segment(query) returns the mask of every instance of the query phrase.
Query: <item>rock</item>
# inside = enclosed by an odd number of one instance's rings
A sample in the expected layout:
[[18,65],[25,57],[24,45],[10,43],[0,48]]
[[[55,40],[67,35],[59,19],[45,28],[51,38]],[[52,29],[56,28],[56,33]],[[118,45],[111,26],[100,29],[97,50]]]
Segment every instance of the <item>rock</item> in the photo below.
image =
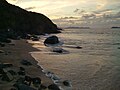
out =
[[56,81],[59,81],[60,79],[57,75],[53,75],[52,79]]
[[117,48],[120,49],[120,47]]
[[51,36],[47,38],[44,42],[45,46],[47,44],[55,44],[59,43],[59,40],[57,36]]
[[25,76],[25,81],[29,81],[27,82],[32,81],[32,78],[29,76]]
[[29,34],[27,34],[26,37],[26,39],[31,39],[32,36]]
[[0,46],[3,47],[6,45],[2,43],[1,44],[0,42]]
[[16,88],[12,88],[9,90],[18,90]]
[[62,53],[63,53],[63,50],[60,48],[56,48],[58,49],[54,49],[53,52]]
[[20,75],[24,76],[25,75],[25,71],[21,71],[21,70],[17,73]]
[[13,86],[15,86],[15,87],[19,84],[23,84],[25,79],[21,77],[20,77]]
[[27,85],[23,84],[18,84],[18,88],[17,86],[18,90],[38,90],[36,89],[35,89]]
[[14,46],[16,45],[13,43],[9,43],[9,45]]
[[32,81],[32,78],[29,76],[25,76],[25,78],[24,83],[25,83],[30,86]]
[[47,89],[47,87],[41,84],[39,88],[38,89],[38,90],[42,90]]
[[78,49],[82,49],[82,47],[78,46],[75,47]]
[[20,68],[21,71],[25,71],[25,68],[21,67]]
[[15,71],[11,70],[7,71],[12,75],[16,75],[17,73]]
[[[6,43],[10,43],[12,41],[7,38],[3,36],[2,38],[0,35],[0,42]],[[2,44],[1,43],[1,45],[2,45]]]
[[48,89],[51,90],[60,90],[58,86],[56,84],[52,84],[48,86]]
[[0,68],[5,68],[12,67],[14,65],[10,63],[1,63],[0,66]]
[[0,68],[0,74],[5,74],[4,70],[2,69],[4,68]]
[[32,79],[33,84],[41,84],[41,79],[38,77]]
[[13,80],[13,76],[8,72],[4,74],[2,74],[2,79],[1,80],[5,81],[9,81]]
[[64,80],[66,81],[63,81],[63,85],[68,86],[70,86],[70,82],[68,80]]
[[32,63],[26,60],[22,60],[21,63],[23,65],[28,65],[26,66],[32,65]]
[[32,41],[39,41],[39,37],[37,36],[33,36],[31,37]]
[[0,50],[0,53],[4,53],[4,51],[2,50]]

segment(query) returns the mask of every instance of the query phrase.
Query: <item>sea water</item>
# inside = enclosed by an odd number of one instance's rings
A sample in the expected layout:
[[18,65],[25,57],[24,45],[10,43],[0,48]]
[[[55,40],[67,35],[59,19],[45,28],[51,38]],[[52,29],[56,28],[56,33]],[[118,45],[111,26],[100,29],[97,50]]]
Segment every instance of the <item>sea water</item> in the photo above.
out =
[[[59,48],[61,48],[68,52],[69,53],[52,53],[52,48],[54,47],[45,47],[38,53],[34,53],[33,56],[38,60],[39,64],[47,70],[54,72],[57,75],[63,80],[68,80],[72,82],[73,90],[120,90],[120,29],[100,28],[93,28],[89,29],[64,29],[62,32],[62,33],[56,35],[59,37],[60,41],[64,43],[61,47],[60,45]],[[43,42],[45,37],[41,39],[40,42]],[[77,47],[81,47],[82,48],[77,48]]]

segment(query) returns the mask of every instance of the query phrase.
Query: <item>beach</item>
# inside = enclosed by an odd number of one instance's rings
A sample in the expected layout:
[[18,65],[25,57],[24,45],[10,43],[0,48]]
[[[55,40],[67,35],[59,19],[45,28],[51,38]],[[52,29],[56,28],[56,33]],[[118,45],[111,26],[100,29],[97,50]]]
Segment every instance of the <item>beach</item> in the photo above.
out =
[[[5,51],[2,53],[0,53],[0,63],[9,63],[13,65],[14,66],[10,69],[17,71],[15,72],[19,71],[19,67],[23,67],[25,70],[26,75],[30,76],[31,77],[39,77],[41,79],[41,83],[45,86],[47,87],[48,86],[51,84],[53,84],[53,81],[45,75],[42,71],[43,69],[39,66],[37,64],[38,62],[31,56],[30,52],[36,51],[40,51],[37,49],[33,48],[31,44],[29,44],[26,40],[22,39],[20,40],[12,40],[12,43],[8,43],[8,44],[6,43],[4,47],[0,47],[0,50]],[[10,90],[12,88],[16,81],[19,77],[15,76],[12,81],[8,82],[4,82],[0,81],[1,84],[0,85],[1,90]],[[23,59],[26,60],[27,60],[33,64],[31,66],[27,66],[23,65],[20,63]]]

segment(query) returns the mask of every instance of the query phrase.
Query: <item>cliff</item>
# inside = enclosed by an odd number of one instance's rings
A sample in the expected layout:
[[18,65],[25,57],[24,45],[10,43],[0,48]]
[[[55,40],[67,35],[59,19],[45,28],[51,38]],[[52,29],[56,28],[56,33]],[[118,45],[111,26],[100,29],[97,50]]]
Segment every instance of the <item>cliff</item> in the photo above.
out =
[[54,24],[49,18],[44,15],[39,13],[31,12],[25,10],[17,6],[9,4],[6,0],[0,0],[0,30],[5,31],[3,30],[8,30],[8,29],[13,31],[14,33],[19,34],[37,34],[52,33],[57,33],[61,32],[58,30],[60,29],[56,27],[58,26]]

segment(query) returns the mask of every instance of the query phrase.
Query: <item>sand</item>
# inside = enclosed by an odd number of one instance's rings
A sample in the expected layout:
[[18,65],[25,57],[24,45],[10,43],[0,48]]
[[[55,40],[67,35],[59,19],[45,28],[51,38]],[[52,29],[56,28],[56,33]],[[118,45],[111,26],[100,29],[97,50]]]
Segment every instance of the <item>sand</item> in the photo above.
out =
[[[0,63],[11,63],[13,64],[13,68],[17,70],[20,67],[24,67],[27,74],[28,75],[32,77],[37,77],[41,78],[42,82],[43,85],[47,86],[54,83],[53,82],[50,78],[49,78],[46,76],[45,75],[42,71],[42,68],[36,64],[39,63],[31,56],[30,52],[37,51],[39,50],[34,48],[33,48],[31,44],[29,44],[26,40],[20,39],[22,40],[13,40],[11,44],[5,44],[5,47],[0,47],[0,50],[3,50],[4,52],[5,53],[0,53]],[[15,81],[15,77],[14,80],[10,82],[6,82],[4,83],[0,82],[1,83],[0,86],[1,89],[0,90],[10,90],[10,89],[16,80]],[[30,61],[33,64],[30,66],[25,66],[20,63],[23,59]]]

